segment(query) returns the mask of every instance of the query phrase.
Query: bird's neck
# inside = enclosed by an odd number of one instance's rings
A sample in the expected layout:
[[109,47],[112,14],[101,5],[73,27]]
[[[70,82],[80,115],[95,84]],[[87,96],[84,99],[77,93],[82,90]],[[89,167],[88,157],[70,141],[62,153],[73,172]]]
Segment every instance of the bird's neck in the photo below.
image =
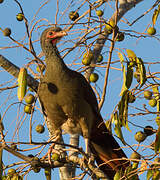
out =
[[47,76],[51,76],[51,78],[55,78],[53,77],[56,76],[54,77],[59,76],[65,72],[68,68],[61,57],[57,48],[56,47],[52,47],[52,48],[44,52],[45,53],[46,67],[46,72]]

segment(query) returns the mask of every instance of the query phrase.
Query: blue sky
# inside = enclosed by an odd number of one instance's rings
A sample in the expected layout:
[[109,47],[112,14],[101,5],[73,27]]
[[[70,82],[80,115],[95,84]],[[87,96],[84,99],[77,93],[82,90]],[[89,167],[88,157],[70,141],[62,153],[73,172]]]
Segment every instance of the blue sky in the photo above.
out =
[[[148,36],[145,38],[137,38],[126,35],[124,42],[116,43],[115,50],[113,54],[113,60],[118,60],[117,52],[120,47],[122,50],[131,49],[135,52],[137,56],[142,58],[146,62],[158,62],[160,57],[159,50],[159,40]],[[4,0],[4,3],[0,4],[0,27],[3,29],[9,26],[12,30],[12,36],[17,40],[22,40],[26,34],[24,22],[17,22],[16,17],[20,10],[15,1]],[[107,88],[106,100],[102,110],[102,114],[105,120],[109,119],[114,108],[120,99],[119,95],[121,90],[123,80],[122,77],[122,72],[112,69],[111,68],[109,78],[109,84]],[[1,47],[6,47],[15,45],[11,40],[3,36],[2,32],[0,32],[0,54],[1,54],[10,60],[18,66],[21,67],[28,63],[32,57],[28,52],[21,48],[12,48],[2,49]],[[6,137],[7,141],[11,141],[14,133],[16,124],[20,121],[21,117],[24,119],[23,115],[23,106],[20,106],[20,113],[19,110],[19,106],[13,105],[6,114],[3,121],[7,135]],[[35,22],[43,18],[45,20],[41,22],[35,27],[37,27],[44,24],[55,23],[56,7],[56,0],[52,0],[40,10],[36,17]],[[58,21],[59,24],[67,24],[69,21],[68,15],[70,10],[74,10],[81,5],[81,1],[73,2],[69,7],[69,0],[60,0],[59,6]],[[133,30],[142,33],[144,32],[148,24],[150,24],[152,19],[153,10],[138,21],[132,26],[130,27],[123,22],[118,23],[120,30]],[[35,14],[44,2],[45,1],[33,0],[35,1],[29,0],[20,2],[23,7],[24,13],[30,24]],[[125,15],[125,17],[130,23],[149,9],[154,2],[151,0],[142,2]],[[6,91],[0,94],[1,100],[0,110],[2,115],[10,104],[18,101],[16,94],[16,90],[11,91]],[[76,25],[69,34],[62,42],[66,42],[60,47],[61,50],[67,47],[72,47],[77,40],[70,41],[75,38],[81,35],[79,30],[79,28],[83,29],[83,25]],[[68,55],[64,59],[67,64],[71,64],[74,60],[75,63],[81,63],[80,53],[85,50],[84,47],[76,49]],[[128,119],[141,126],[152,125],[157,128],[154,122],[150,120],[156,117],[148,116],[146,117],[141,116]],[[14,140],[21,139],[28,141],[29,137],[28,134],[29,116],[27,116],[19,132],[19,137],[16,136]],[[131,134],[127,130],[123,130],[126,141],[130,144],[135,144],[134,135],[136,131],[143,130],[140,128],[136,128],[130,124]],[[33,128],[38,124],[44,122],[37,102],[37,108],[33,116]],[[97,86],[102,88],[103,87],[105,68],[96,68],[96,72],[98,72],[100,76]],[[37,134],[33,129],[33,136],[34,141],[45,141],[48,137],[48,133],[47,131],[42,135]],[[0,85],[13,78],[6,72],[0,70]],[[27,179],[44,179],[44,173],[36,174],[32,172],[28,175]],[[110,18],[113,12],[107,5],[101,8],[105,10],[104,17],[106,20]],[[45,27],[41,27],[34,30],[32,40],[37,40]],[[110,42],[107,41],[103,50],[104,56],[104,62],[107,62],[108,55],[107,51],[109,50]],[[9,163],[13,163],[14,159],[13,156],[5,152],[4,155],[4,162]],[[143,104],[147,104],[147,101],[140,97],[133,106],[137,106],[142,109]],[[39,41],[33,44],[38,55],[41,51]],[[159,67],[159,64],[149,66],[151,72],[158,71]],[[80,9],[79,13],[82,14],[87,10],[88,6],[87,5]],[[58,179],[58,171],[54,169],[53,173],[54,179]],[[153,137],[148,137],[144,144],[149,144],[153,139]],[[157,39],[159,36],[159,20],[156,24],[157,34]],[[72,69],[78,69],[80,66],[76,64],[71,66]],[[15,78],[12,82],[6,85],[12,85],[17,82]],[[120,68],[120,62],[112,67]],[[128,148],[125,152],[130,156],[131,152]],[[84,19],[79,22],[86,22],[88,19]],[[8,96],[10,100],[6,102],[5,101]],[[25,38],[24,42],[28,42],[27,38]],[[133,88],[136,82],[133,82]],[[131,109],[131,113],[135,110]],[[66,142],[69,138],[65,138]],[[95,12],[92,13],[95,17]],[[110,4],[113,5],[114,1]],[[146,151],[142,152],[146,154]]]

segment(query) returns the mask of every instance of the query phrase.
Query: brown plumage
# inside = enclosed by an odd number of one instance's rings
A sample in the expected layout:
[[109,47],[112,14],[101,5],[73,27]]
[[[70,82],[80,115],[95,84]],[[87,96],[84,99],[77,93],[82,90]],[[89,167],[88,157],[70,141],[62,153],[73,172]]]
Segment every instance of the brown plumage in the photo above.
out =
[[50,128],[51,134],[55,133],[57,137],[61,133],[61,129],[68,133],[73,134],[77,133],[82,135],[86,139],[88,139],[89,143],[89,147],[91,151],[95,156],[97,163],[105,174],[112,179],[113,179],[115,173],[119,168],[125,169],[127,165],[127,161],[113,160],[115,159],[119,159],[126,156],[112,135],[108,131],[98,110],[98,105],[96,97],[90,85],[84,77],[84,76],[77,72],[70,69],[66,66],[57,49],[56,46],[57,41],[63,36],[67,34],[59,28],[52,27],[47,29],[42,33],[41,38],[41,46],[43,51],[45,55],[46,67],[46,71],[44,76],[41,80],[38,90],[38,94],[42,105],[43,110],[47,117],[47,124]]

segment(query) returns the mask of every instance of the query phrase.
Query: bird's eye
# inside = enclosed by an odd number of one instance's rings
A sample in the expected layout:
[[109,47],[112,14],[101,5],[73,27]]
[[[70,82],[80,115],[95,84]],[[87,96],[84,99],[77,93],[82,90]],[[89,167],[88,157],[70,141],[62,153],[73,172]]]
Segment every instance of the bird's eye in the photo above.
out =
[[49,32],[50,37],[53,33],[54,32]]

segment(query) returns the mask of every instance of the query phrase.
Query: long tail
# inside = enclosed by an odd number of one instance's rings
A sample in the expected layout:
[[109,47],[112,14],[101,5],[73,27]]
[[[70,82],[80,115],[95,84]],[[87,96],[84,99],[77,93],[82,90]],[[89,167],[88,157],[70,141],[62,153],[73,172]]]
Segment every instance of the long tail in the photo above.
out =
[[95,120],[93,126],[91,135],[90,140],[89,147],[92,153],[95,154],[95,158],[98,165],[103,172],[111,179],[113,179],[116,172],[118,170],[122,168],[124,172],[124,170],[129,166],[129,161],[125,160],[120,160],[122,157],[127,158],[125,154],[110,132],[108,131],[104,122],[100,114],[96,113],[95,114]]

